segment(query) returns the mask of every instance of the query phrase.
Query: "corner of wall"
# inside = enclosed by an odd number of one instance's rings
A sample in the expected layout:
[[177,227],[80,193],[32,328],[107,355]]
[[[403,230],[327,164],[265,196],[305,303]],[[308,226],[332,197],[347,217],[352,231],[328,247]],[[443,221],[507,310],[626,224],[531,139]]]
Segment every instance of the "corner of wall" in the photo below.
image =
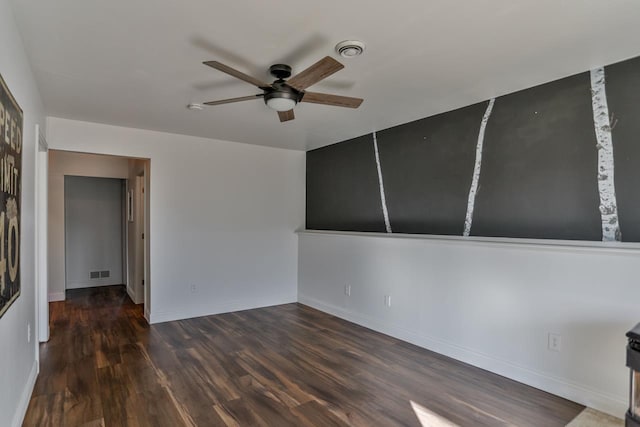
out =
[[64,301],[66,298],[65,292],[53,292],[48,294],[48,302],[51,302]]

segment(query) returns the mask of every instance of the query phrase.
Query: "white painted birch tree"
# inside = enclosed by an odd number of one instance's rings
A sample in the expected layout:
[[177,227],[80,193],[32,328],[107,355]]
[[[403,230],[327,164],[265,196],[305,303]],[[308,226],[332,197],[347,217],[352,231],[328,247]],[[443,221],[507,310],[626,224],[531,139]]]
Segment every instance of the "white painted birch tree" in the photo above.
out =
[[476,195],[478,190],[478,185],[481,169],[484,140],[485,130],[495,102],[495,98],[492,98],[489,102],[481,122],[480,128],[477,141],[475,162],[471,186],[468,197],[468,201],[464,227],[463,236],[469,236],[471,229]]
[[386,231],[388,233],[392,233],[386,202],[382,172],[379,155],[376,132],[374,130],[373,135],[373,141],[375,157],[377,169],[378,178],[380,195],[382,208]]
[[593,114],[598,153],[598,163],[597,178],[600,201],[599,209],[601,216],[603,241],[621,241],[621,235],[618,218],[617,204],[614,181],[614,164],[612,134],[605,85],[605,71],[603,67],[590,71]]

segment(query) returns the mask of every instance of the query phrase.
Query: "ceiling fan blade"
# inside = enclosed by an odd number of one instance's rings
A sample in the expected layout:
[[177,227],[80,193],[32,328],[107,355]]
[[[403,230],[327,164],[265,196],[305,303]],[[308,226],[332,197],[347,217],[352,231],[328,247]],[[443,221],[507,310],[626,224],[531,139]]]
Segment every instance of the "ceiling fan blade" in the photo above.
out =
[[271,88],[270,84],[264,82],[258,79],[241,72],[233,68],[221,63],[217,61],[206,61],[202,63],[204,64],[218,70],[237,78],[244,81],[254,85],[260,88]]
[[332,58],[327,56],[293,77],[286,81],[287,85],[301,91],[324,79],[345,67],[344,65]]
[[234,98],[215,101],[205,102],[202,104],[211,106],[213,105],[217,105],[231,103],[239,102],[244,101],[256,99],[263,97],[263,94],[256,94],[258,95],[254,95]]
[[304,92],[301,102],[313,103],[336,106],[352,108],[358,108],[362,103],[364,99],[322,93],[310,92]]
[[293,110],[289,110],[287,111],[279,111],[278,114],[280,121],[280,122],[284,122],[292,120],[295,118]]

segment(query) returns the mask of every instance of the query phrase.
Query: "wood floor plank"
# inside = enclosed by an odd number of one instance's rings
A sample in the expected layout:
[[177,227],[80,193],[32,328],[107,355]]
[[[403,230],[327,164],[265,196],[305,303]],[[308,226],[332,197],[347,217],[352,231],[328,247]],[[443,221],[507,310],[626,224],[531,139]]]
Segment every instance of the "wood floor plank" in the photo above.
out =
[[301,417],[307,425],[320,425],[328,427],[347,427],[350,425],[334,415],[316,401],[310,401],[294,408],[293,411]]
[[100,398],[98,394],[77,395],[67,391],[64,397],[64,413],[65,425],[83,425],[89,423],[94,423],[98,420],[103,420],[102,415],[102,407]]
[[79,427],[105,427],[104,420],[105,419],[101,418],[99,419],[93,420],[79,425]]
[[27,426],[50,427],[56,427],[64,425],[64,391],[51,394],[45,394],[32,397],[30,401],[23,425]]
[[122,286],[69,291],[65,302],[50,303],[51,340],[41,345],[39,374],[24,422],[25,426],[147,427],[212,426],[420,426],[416,410],[461,426],[564,426],[582,410],[582,406],[345,321],[299,304],[291,304],[210,316],[149,326],[143,318],[142,307],[132,303]]

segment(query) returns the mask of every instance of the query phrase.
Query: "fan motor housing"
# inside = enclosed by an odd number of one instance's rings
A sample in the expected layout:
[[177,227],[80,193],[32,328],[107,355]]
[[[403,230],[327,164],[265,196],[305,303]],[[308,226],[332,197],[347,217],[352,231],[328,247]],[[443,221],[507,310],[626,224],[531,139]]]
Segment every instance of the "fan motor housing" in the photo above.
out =
[[264,97],[265,104],[267,104],[270,99],[277,98],[282,98],[291,99],[295,101],[297,103],[300,99],[300,95],[293,93],[285,91],[270,91],[265,94]]
[[270,66],[269,70],[270,74],[280,80],[288,78],[291,76],[291,71],[292,71],[291,67],[285,64],[275,64],[271,66]]
[[302,93],[283,83],[279,82],[275,82],[272,89],[265,91],[264,97],[265,105],[269,99],[279,98],[293,99],[296,103],[300,101],[302,97]]

